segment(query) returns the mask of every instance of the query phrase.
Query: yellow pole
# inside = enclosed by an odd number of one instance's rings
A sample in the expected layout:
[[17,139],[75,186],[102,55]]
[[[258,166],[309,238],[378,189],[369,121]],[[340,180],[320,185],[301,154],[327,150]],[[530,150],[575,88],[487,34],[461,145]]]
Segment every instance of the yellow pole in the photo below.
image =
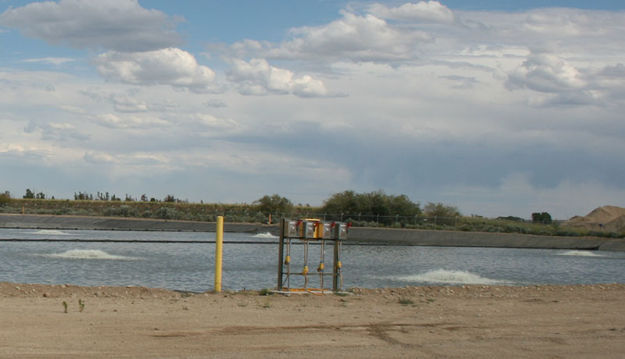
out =
[[216,238],[215,261],[215,278],[214,280],[215,292],[221,292],[222,282],[222,262],[223,240],[223,230],[224,216],[218,216],[216,226]]

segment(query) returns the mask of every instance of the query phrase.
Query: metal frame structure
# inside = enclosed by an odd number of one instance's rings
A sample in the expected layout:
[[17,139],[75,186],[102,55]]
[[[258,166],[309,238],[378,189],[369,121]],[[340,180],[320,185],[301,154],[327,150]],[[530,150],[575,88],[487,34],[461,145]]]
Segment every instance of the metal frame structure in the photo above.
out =
[[[283,218],[280,223],[280,230],[278,254],[278,267],[277,290],[282,291],[302,290],[307,291],[324,291],[324,278],[328,276],[332,277],[332,291],[336,292],[342,289],[342,265],[340,259],[342,241],[347,238],[347,231],[348,227],[345,223],[335,222],[323,222],[318,219],[306,219],[295,221],[289,221]],[[294,239],[304,246],[304,265],[301,272],[291,272],[291,248]],[[309,247],[311,243],[320,246],[320,262],[316,273],[309,273],[308,265]],[[325,253],[326,241],[333,242],[333,258],[332,273],[325,273]],[[304,276],[304,288],[291,289],[291,276]],[[309,276],[319,276],[320,288],[316,289],[308,288],[308,282]]]

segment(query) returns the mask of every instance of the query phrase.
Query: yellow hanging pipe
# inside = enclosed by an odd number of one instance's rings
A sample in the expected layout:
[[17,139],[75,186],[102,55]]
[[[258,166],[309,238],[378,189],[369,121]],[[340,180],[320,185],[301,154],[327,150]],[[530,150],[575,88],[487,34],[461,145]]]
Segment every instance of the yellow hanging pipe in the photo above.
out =
[[215,277],[214,282],[215,292],[221,292],[222,288],[222,263],[223,241],[223,232],[224,216],[218,216],[216,226],[216,237],[215,260]]

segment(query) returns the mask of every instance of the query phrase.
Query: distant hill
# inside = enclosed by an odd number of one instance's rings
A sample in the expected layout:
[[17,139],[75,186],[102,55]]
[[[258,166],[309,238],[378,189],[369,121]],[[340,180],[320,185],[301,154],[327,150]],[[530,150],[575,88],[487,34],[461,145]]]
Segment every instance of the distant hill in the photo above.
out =
[[590,230],[598,231],[621,232],[625,231],[625,208],[614,206],[603,206],[595,209],[585,216],[574,216],[564,224],[573,227],[584,228]]

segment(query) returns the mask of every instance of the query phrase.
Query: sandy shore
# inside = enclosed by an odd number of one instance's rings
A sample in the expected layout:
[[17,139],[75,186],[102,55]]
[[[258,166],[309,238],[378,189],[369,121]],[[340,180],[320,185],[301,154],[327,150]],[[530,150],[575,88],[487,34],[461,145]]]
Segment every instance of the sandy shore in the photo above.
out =
[[262,296],[255,292],[187,294],[163,290],[132,287],[90,287],[31,285],[0,283],[0,357],[11,358],[296,358],[416,358],[621,358],[625,357],[625,285],[502,287],[498,286],[422,287],[370,290],[355,289],[350,295],[293,295],[289,297],[280,295]]

